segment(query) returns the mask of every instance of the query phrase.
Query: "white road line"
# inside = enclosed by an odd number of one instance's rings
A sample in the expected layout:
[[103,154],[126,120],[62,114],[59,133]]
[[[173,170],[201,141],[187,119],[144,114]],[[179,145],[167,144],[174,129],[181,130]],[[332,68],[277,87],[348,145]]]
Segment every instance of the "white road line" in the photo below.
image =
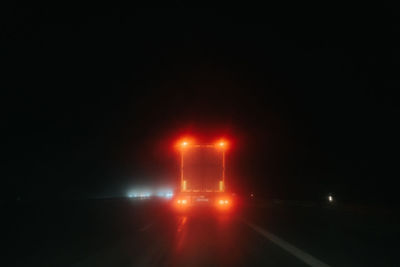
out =
[[307,253],[299,249],[273,234],[254,224],[244,220],[245,223],[251,228],[255,231],[275,244],[293,255],[302,261],[310,266],[315,267],[330,267],[330,266],[324,263]]
[[139,229],[140,232],[143,232],[149,229],[153,224],[154,223],[150,223],[146,225]]

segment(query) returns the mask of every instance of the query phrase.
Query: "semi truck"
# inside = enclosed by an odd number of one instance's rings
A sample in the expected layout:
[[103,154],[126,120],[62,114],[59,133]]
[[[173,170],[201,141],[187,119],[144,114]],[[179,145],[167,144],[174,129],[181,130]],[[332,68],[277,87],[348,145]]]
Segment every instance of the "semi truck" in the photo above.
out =
[[178,191],[175,195],[174,201],[175,207],[181,210],[185,210],[192,209],[196,207],[206,207],[210,209],[229,210],[232,204],[232,199],[226,190],[226,155],[228,144],[226,141],[222,140],[212,144],[200,144],[184,140],[178,143],[179,157],[179,186]]

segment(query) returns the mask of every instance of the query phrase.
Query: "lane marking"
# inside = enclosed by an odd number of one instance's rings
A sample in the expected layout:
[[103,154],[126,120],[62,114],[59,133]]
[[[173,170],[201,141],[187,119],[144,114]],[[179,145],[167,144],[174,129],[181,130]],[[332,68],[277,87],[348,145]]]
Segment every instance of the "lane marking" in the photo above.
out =
[[330,266],[307,253],[299,249],[282,239],[273,234],[258,226],[245,220],[243,221],[251,228],[255,231],[275,244],[288,252],[310,266],[315,267],[330,267]]
[[150,223],[146,225],[139,229],[140,232],[143,232],[147,230],[151,227],[152,227],[153,223]]

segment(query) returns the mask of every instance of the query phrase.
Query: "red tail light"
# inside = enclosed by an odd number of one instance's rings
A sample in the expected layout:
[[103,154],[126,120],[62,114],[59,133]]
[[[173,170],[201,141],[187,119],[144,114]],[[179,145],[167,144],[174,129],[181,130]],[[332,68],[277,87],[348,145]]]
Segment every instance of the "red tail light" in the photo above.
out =
[[177,205],[180,206],[187,205],[188,203],[187,199],[179,199],[177,200],[176,201]]
[[231,207],[231,202],[230,200],[225,198],[222,198],[218,200],[217,203],[217,207],[220,209],[226,209]]

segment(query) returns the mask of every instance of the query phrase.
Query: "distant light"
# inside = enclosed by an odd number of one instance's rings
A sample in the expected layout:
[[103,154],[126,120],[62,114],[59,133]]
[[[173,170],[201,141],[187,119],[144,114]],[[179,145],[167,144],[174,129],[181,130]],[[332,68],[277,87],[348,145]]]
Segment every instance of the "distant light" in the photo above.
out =
[[160,191],[157,193],[157,197],[164,198],[169,198],[173,197],[173,192],[171,191]]
[[188,144],[188,142],[184,141],[183,143],[182,141],[182,146],[187,146]]
[[224,200],[219,200],[219,204],[222,205],[224,204]]
[[333,202],[333,198],[330,194],[328,197],[328,201],[331,202]]
[[130,198],[134,198],[138,199],[143,198],[150,198],[152,196],[152,192],[146,191],[136,191],[138,192],[134,192],[128,193],[128,197]]
[[180,204],[181,204],[181,200],[177,200],[177,203]]
[[219,145],[220,146],[222,147],[226,144],[224,142],[220,142]]
[[187,204],[187,200],[185,198],[183,201],[182,199],[182,204]]
[[224,203],[227,204],[228,204],[228,200],[225,200]]
[[249,195],[252,197],[254,197],[254,194],[252,193]]

